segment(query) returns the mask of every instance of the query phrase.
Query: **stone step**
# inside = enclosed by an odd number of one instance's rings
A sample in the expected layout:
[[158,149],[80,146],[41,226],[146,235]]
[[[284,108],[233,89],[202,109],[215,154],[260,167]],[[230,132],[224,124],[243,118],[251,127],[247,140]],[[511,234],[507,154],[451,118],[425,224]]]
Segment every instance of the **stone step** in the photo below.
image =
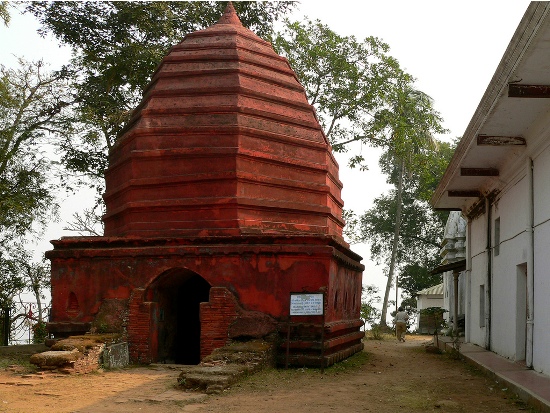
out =
[[209,366],[197,365],[199,366],[182,366],[177,370],[181,371],[180,376],[191,374],[198,375],[206,376],[233,375],[240,375],[248,372],[251,370],[247,366],[237,365]]
[[197,390],[204,390],[208,393],[216,393],[224,390],[237,381],[240,375],[217,375],[187,374],[182,374],[178,380],[178,381],[183,388]]
[[[273,359],[274,344],[262,341],[253,341],[244,343],[233,343],[227,346],[217,349],[209,356],[205,357],[199,365],[193,366],[183,366],[173,367],[170,364],[169,368],[173,368],[181,371],[178,378],[178,382],[182,388],[204,391],[209,394],[221,392],[245,375],[250,374],[262,368],[270,365],[274,365]],[[156,366],[164,366],[160,364]]]

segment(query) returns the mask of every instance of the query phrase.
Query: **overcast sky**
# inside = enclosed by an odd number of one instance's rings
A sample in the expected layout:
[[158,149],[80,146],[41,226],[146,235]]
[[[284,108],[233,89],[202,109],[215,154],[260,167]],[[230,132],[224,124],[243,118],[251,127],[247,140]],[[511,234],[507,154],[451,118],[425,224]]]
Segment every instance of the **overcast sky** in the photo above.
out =
[[[428,1],[424,0],[404,1],[363,0],[359,1],[340,0],[335,2],[324,2],[305,0],[293,15],[293,19],[300,19],[305,15],[312,19],[319,19],[340,35],[353,35],[360,40],[368,36],[376,36],[390,45],[390,54],[398,60],[403,68],[417,79],[416,87],[431,96],[435,102],[435,107],[445,120],[444,126],[451,131],[449,135],[440,137],[448,140],[462,135],[497,67],[503,54],[529,3],[523,0],[505,1]],[[14,54],[29,60],[43,58],[57,68],[69,58],[69,52],[58,47],[54,41],[40,38],[36,33],[37,26],[31,16],[21,17],[12,11],[12,22],[8,28],[0,27],[0,62],[7,66],[15,64]],[[361,172],[347,169],[345,157],[337,155],[340,165],[340,177],[344,184],[343,197],[346,208],[361,212],[369,208],[373,199],[388,189],[377,167],[377,153],[367,148],[362,148],[365,153],[372,153],[369,159],[369,171]],[[363,283],[378,285],[383,292],[386,279],[382,274],[382,268],[370,262],[367,245],[352,245],[353,250],[363,256],[366,267]],[[38,254],[52,248],[48,240],[71,234],[62,230],[63,224],[52,225],[45,238],[37,247]],[[67,218],[91,200],[85,197],[64,201],[63,217]],[[396,297],[394,291],[390,297]]]

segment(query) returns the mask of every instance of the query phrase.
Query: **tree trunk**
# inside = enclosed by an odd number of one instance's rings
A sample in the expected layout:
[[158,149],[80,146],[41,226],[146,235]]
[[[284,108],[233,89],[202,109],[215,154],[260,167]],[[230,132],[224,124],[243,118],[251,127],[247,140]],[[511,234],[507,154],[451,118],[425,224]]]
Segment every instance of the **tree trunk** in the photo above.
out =
[[43,323],[42,306],[40,294],[40,290],[38,286],[37,288],[33,288],[33,291],[36,299],[37,305],[38,316],[37,319],[38,323]]
[[387,327],[387,314],[389,295],[394,275],[397,256],[397,251],[400,232],[402,209],[402,196],[403,184],[404,164],[404,160],[399,160],[398,173],[398,180],[396,200],[396,213],[394,229],[394,234],[392,248],[392,252],[384,298],[381,317],[381,326]]

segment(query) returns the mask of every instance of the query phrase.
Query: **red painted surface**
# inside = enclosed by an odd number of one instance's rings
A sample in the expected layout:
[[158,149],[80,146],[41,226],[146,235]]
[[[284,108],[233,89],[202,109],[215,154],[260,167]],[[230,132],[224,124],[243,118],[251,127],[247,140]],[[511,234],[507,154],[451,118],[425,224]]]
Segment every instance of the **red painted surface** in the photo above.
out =
[[[186,343],[178,309],[194,298],[187,287],[198,282],[207,297],[200,306],[200,357],[227,343],[227,329],[241,310],[262,312],[276,319],[284,333],[289,313],[290,292],[326,290],[325,325],[312,333],[325,329],[327,364],[346,357],[360,348],[361,258],[349,250],[342,238],[341,202],[337,163],[302,88],[285,59],[277,55],[267,43],[242,26],[230,5],[218,24],[188,36],[163,59],[122,137],[110,154],[110,165],[106,175],[106,195],[105,236],[64,238],[53,242],[54,250],[46,253],[52,264],[52,319],[49,330],[58,335],[84,330],[97,321],[96,316],[104,299],[121,300],[127,308],[123,324],[129,342],[131,359],[140,362],[154,361],[173,347]],[[312,347],[297,329],[292,347],[297,361],[305,348]],[[302,321],[319,321],[305,317]]]
[[231,323],[239,316],[239,305],[233,294],[227,288],[216,287],[211,289],[209,302],[201,303],[201,324],[203,327],[201,331],[201,358],[210,354],[217,348],[223,347],[228,341],[227,332]]
[[187,35],[181,43],[173,47],[160,64],[144,94],[143,100],[132,116],[132,120],[110,155],[110,165],[106,174],[105,213],[105,236],[194,236],[256,234],[314,234],[331,235],[341,238],[342,230],[340,190],[342,186],[338,178],[338,167],[312,107],[287,60],[277,55],[270,44],[242,26],[235,14],[229,13],[232,17],[221,20],[210,28]]

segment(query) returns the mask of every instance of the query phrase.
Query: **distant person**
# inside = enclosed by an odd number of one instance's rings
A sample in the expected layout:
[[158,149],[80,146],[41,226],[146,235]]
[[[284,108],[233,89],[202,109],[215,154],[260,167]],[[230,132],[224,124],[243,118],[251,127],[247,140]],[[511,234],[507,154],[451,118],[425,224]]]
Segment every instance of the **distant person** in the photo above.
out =
[[400,341],[405,342],[405,335],[407,328],[407,322],[409,318],[408,314],[404,311],[403,307],[399,306],[398,311],[395,316],[396,336],[399,342]]

